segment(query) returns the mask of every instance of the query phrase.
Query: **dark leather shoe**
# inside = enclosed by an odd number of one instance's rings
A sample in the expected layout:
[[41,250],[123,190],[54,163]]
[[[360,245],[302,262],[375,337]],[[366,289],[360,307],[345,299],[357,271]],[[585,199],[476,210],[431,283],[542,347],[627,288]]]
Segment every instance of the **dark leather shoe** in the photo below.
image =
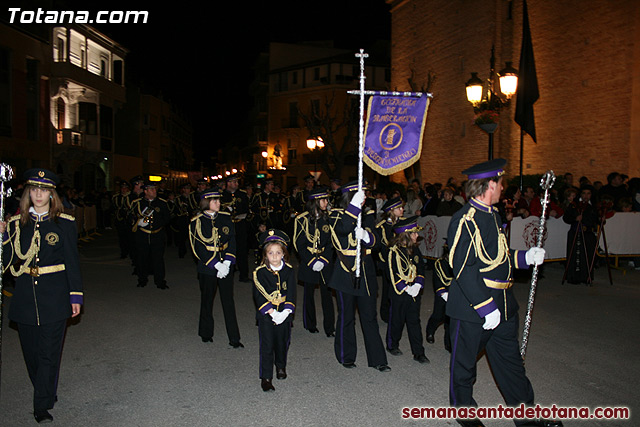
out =
[[212,342],[213,342],[213,341],[212,337],[201,337],[203,343]]
[[430,363],[430,360],[423,354],[419,354],[421,355],[414,355],[413,359],[418,362],[422,364],[426,364]]
[[356,368],[356,364],[353,362],[342,363],[343,367],[344,367],[348,369]]
[[434,335],[432,334],[427,334],[426,339],[426,340],[429,344],[433,344],[435,342]]
[[465,420],[460,419],[456,419],[456,420],[461,426],[466,427],[485,427],[485,425],[478,419],[463,419]]
[[310,328],[312,329],[308,329],[310,333],[315,334],[315,333],[319,333],[319,330],[316,328]]
[[168,284],[167,286],[166,281],[164,281],[164,282],[158,285],[157,284],[157,288],[162,289],[162,290],[169,289]]
[[244,348],[244,346],[241,342],[237,342],[235,343],[229,342],[229,345],[236,349],[239,348]]
[[327,332],[326,335],[328,338],[335,337],[335,332]]
[[387,372],[391,370],[391,369],[388,365],[384,364],[385,365],[380,365],[373,367],[377,370],[381,372]]
[[270,379],[262,378],[261,381],[261,387],[264,392],[274,391],[275,389],[273,385],[272,384],[272,380]]
[[139,281],[137,285],[137,287],[145,287],[147,284],[147,282],[143,282]]
[[563,427],[563,423],[560,421],[552,420],[539,419],[535,420],[531,420],[523,424],[520,424],[520,426],[544,427]]
[[452,351],[451,346],[452,345],[448,344],[445,343],[444,347],[446,351],[448,351],[450,354]]
[[391,355],[398,356],[403,354],[402,351],[397,348],[391,349],[387,348],[387,350]]
[[277,368],[276,378],[279,380],[284,379],[288,378],[287,377],[286,369],[284,368]]
[[49,423],[53,421],[53,418],[51,414],[46,410],[39,410],[34,412],[34,417],[37,423],[43,424],[44,423]]

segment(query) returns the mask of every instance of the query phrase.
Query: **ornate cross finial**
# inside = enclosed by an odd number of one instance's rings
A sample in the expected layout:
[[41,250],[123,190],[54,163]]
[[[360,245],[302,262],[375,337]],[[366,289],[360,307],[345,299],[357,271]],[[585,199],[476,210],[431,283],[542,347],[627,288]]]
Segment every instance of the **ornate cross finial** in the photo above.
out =
[[361,73],[360,76],[361,78],[365,78],[364,73],[364,60],[366,57],[367,59],[369,55],[366,53],[364,53],[364,49],[360,49],[360,53],[356,53],[355,56],[359,58],[360,58],[360,69]]

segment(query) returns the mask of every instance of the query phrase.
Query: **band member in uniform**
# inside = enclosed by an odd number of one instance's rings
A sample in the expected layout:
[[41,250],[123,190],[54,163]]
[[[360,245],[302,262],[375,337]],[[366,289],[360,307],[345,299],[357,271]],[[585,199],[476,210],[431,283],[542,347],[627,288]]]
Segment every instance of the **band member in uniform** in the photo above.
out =
[[382,285],[380,309],[380,314],[381,318],[385,323],[388,322],[390,303],[390,281],[389,270],[387,264],[389,242],[393,239],[394,235],[393,228],[397,221],[404,213],[403,200],[397,197],[386,201],[382,208],[383,212],[382,220],[376,226],[377,231],[382,241],[378,247],[378,261],[382,275]]
[[[474,166],[464,171],[469,178],[465,189],[470,201],[453,215],[449,226],[447,240],[450,244],[449,262],[452,268],[453,278],[450,285],[446,311],[451,319],[452,344],[450,386],[450,404],[455,407],[477,407],[472,388],[476,378],[476,360],[480,351],[485,350],[498,386],[508,406],[514,407],[523,403],[528,406],[534,403],[533,389],[524,369],[518,343],[518,306],[512,290],[513,280],[512,272],[514,268],[526,268],[532,264],[541,264],[544,260],[544,249],[534,247],[526,251],[510,250],[496,210],[492,205],[499,202],[502,189],[503,168],[506,163],[505,159],[495,159]],[[524,420],[515,420],[516,425],[557,426],[563,424],[546,420]],[[481,420],[461,420],[457,422],[464,426],[483,426]]]
[[226,180],[227,186],[222,195],[222,202],[223,210],[225,209],[230,213],[232,221],[235,225],[236,247],[236,266],[239,272],[239,281],[248,283],[250,282],[248,270],[248,255],[249,251],[248,244],[248,229],[247,216],[249,212],[249,200],[246,192],[238,188],[238,179],[237,175],[231,175]]
[[293,236],[294,233],[295,219],[304,210],[299,210],[297,199],[301,193],[300,187],[296,184],[291,188],[291,192],[289,196],[285,198],[282,204],[282,212],[283,230],[289,235]]
[[332,178],[330,181],[330,203],[332,207],[338,207],[340,203],[341,195],[340,190],[341,184],[341,180],[338,178]]
[[212,342],[214,329],[213,304],[216,292],[219,288],[229,343],[234,349],[244,347],[240,341],[240,335],[237,320],[233,291],[233,276],[231,269],[236,260],[236,240],[235,227],[230,214],[221,210],[220,194],[216,189],[203,191],[200,206],[201,212],[192,219],[189,228],[189,236],[192,249],[198,261],[197,268],[201,294],[201,302],[199,322],[199,335],[203,342]]
[[175,238],[178,249],[178,254],[179,258],[184,258],[187,252],[187,247],[189,223],[191,216],[189,200],[190,196],[191,188],[190,184],[186,183],[180,187],[180,194],[175,199],[175,207],[176,205],[175,214],[175,225],[177,230],[175,234]]
[[202,196],[203,192],[207,189],[208,183],[204,178],[197,179],[196,191],[190,194],[190,201],[189,206],[191,214],[192,212],[192,217],[200,213],[200,203]]
[[53,172],[43,169],[30,169],[25,173],[26,185],[20,203],[20,214],[13,217],[7,222],[0,221],[0,235],[3,241],[3,262],[16,278],[14,294],[11,299],[9,319],[17,324],[21,346],[28,373],[34,389],[33,400],[34,417],[38,423],[50,422],[54,419],[48,411],[53,408],[56,401],[58,376],[67,318],[79,316],[83,299],[83,295],[77,243],[77,228],[74,217],[63,213],[63,205],[55,189],[60,180]]
[[304,186],[303,190],[299,193],[295,201],[295,207],[298,212],[304,212],[305,210],[306,204],[309,199],[309,195],[315,186],[315,178],[311,175],[309,175],[304,178]]
[[294,232],[294,246],[300,257],[300,264],[298,274],[298,283],[304,287],[303,314],[303,327],[312,333],[318,333],[316,320],[315,297],[315,287],[319,285],[323,314],[323,326],[325,334],[329,337],[335,336],[335,318],[332,294],[327,285],[332,272],[333,258],[333,249],[328,221],[329,213],[329,194],[325,187],[317,187],[310,191],[306,211],[296,217]]
[[112,202],[114,209],[115,228],[117,232],[120,249],[120,258],[124,259],[128,257],[130,252],[130,240],[131,228],[126,220],[131,206],[129,197],[130,191],[130,184],[124,179],[120,184],[120,193],[116,194],[112,197]]
[[279,220],[281,208],[277,194],[273,192],[274,183],[272,179],[266,179],[264,182],[264,188],[262,192],[256,194],[251,202],[251,208],[257,220],[257,227],[262,224],[268,229],[281,229],[280,222]]
[[136,243],[135,232],[131,232],[134,225],[132,222],[131,209],[134,201],[144,196],[143,186],[144,184],[144,178],[139,175],[131,179],[131,186],[132,190],[129,194],[126,204],[129,208],[126,221],[128,226],[129,248],[129,253],[134,269],[132,273],[134,275],[138,275],[138,251],[136,247]]
[[448,261],[448,251],[446,251],[443,257],[436,260],[434,264],[432,280],[433,291],[435,295],[433,309],[432,313],[427,323],[426,332],[426,341],[432,345],[435,341],[435,333],[440,324],[444,323],[445,336],[444,337],[444,346],[447,351],[451,353],[451,347],[449,319],[446,315],[446,303],[448,296],[448,288],[452,279],[452,273]]
[[137,256],[138,287],[143,287],[147,285],[150,265],[153,268],[154,282],[159,289],[168,289],[165,278],[164,254],[166,245],[166,235],[164,228],[169,225],[170,217],[168,206],[165,200],[156,197],[156,187],[154,182],[146,181],[144,187],[144,197],[134,200],[130,213],[130,219],[133,224],[132,230],[135,235],[135,241]]
[[389,321],[387,333],[387,350],[393,355],[401,355],[399,344],[406,323],[409,341],[414,360],[420,363],[429,363],[429,359],[425,356],[420,318],[421,292],[424,286],[424,273],[425,265],[421,254],[418,248],[418,233],[422,228],[417,225],[417,216],[399,219],[393,227],[395,235],[389,243],[388,258],[386,263],[391,281]]
[[[328,287],[336,290],[338,313],[336,325],[336,335],[334,347],[337,360],[346,368],[354,368],[357,351],[355,328],[355,314],[358,309],[367,355],[368,365],[382,372],[390,371],[385,351],[379,331],[376,313],[377,291],[377,281],[374,263],[370,251],[379,241],[379,237],[375,235],[374,211],[364,215],[361,210],[365,200],[364,190],[358,191],[358,182],[351,182],[341,188],[342,195],[341,208],[331,210],[329,221],[333,244],[337,258]],[[360,276],[356,277],[356,253],[358,240],[361,240]],[[361,227],[357,229],[357,218],[361,215]]]
[[261,381],[261,387],[264,392],[275,390],[272,383],[274,362],[276,367],[276,377],[281,380],[287,377],[286,367],[288,350],[291,334],[292,315],[295,310],[295,303],[296,291],[294,270],[288,262],[288,250],[289,238],[283,231],[271,229],[262,233],[259,240],[263,248],[263,259],[261,265],[257,267],[253,274],[254,288],[254,298],[257,308],[256,317],[258,325],[260,347],[259,374]]

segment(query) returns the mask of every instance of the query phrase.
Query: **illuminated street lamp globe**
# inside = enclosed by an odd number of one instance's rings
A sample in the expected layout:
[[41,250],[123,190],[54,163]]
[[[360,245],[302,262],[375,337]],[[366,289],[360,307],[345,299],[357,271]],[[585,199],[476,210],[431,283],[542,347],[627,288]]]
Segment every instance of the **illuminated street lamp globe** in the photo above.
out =
[[498,73],[499,77],[500,87],[501,91],[506,97],[508,99],[516,93],[518,82],[518,73],[516,69],[512,67],[512,62],[506,62],[506,67]]

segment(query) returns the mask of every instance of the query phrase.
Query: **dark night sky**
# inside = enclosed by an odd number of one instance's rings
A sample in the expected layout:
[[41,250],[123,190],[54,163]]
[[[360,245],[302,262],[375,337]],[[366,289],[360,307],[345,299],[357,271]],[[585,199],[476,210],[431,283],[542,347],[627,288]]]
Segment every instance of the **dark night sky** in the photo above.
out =
[[[94,25],[100,30],[131,51],[126,60],[128,75],[148,93],[160,92],[187,111],[193,120],[196,156],[205,155],[227,144],[245,122],[251,101],[248,95],[253,73],[251,67],[257,55],[270,41],[289,42],[312,40],[335,40],[336,47],[354,49],[354,53],[377,40],[390,40],[390,19],[389,6],[382,0],[343,0],[299,1],[284,0],[258,3],[237,1],[207,2],[184,1],[160,4],[155,2],[146,6],[126,2],[121,5],[118,1],[93,6],[93,10],[149,10],[149,24]],[[87,10],[87,2],[80,2],[75,10]]]

